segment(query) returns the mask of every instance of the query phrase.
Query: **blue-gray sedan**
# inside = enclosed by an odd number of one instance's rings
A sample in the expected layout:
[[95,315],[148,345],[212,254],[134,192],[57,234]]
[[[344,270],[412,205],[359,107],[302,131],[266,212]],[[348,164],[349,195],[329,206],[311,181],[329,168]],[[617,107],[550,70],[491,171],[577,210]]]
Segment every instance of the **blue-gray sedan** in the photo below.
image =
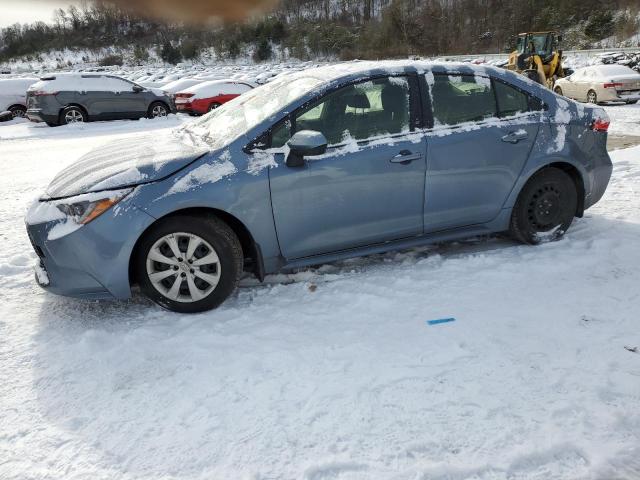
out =
[[35,270],[38,283],[53,293],[86,298],[128,298],[135,282],[152,301],[178,312],[198,312],[219,306],[234,290],[245,270],[261,279],[267,274],[357,256],[472,236],[507,231],[522,242],[533,244],[562,237],[573,221],[603,196],[613,168],[606,149],[608,118],[603,110],[574,103],[506,70],[457,64],[402,62],[357,62],[312,69],[281,77],[242,96],[168,136],[138,138],[96,149],[60,173],[30,210],[25,223],[40,261]]

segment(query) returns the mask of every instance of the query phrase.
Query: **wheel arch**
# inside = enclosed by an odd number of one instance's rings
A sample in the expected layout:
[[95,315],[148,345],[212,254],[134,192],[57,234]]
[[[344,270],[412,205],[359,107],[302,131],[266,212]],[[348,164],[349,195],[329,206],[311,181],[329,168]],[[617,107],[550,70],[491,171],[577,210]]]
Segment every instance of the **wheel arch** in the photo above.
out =
[[13,104],[9,105],[6,110],[10,110],[13,108],[17,108],[15,107],[21,108],[25,110],[27,110],[27,106],[23,104],[17,103]]
[[150,113],[153,106],[153,105],[157,104],[161,104],[167,108],[168,113],[171,113],[171,108],[169,104],[161,99],[153,99],[149,104],[147,108],[147,113]]
[[129,280],[130,285],[137,282],[136,274],[134,268],[135,260],[138,254],[139,246],[142,240],[151,228],[168,218],[184,215],[214,216],[226,223],[232,229],[239,239],[242,249],[245,261],[244,270],[253,273],[261,282],[265,275],[264,264],[260,247],[255,241],[252,235],[243,222],[233,215],[223,210],[210,207],[191,207],[174,211],[156,219],[141,233],[135,243],[130,255],[128,268]]
[[582,217],[584,213],[585,197],[586,189],[583,175],[577,167],[571,163],[566,161],[559,160],[557,161],[553,161],[540,166],[536,169],[531,171],[528,177],[522,183],[515,198],[517,200],[525,186],[530,182],[533,177],[543,170],[549,168],[556,168],[561,170],[568,174],[572,180],[576,189],[578,200],[576,212],[576,216],[580,218]]
[[60,120],[65,109],[69,107],[76,107],[82,110],[86,116],[88,121],[89,119],[89,115],[87,109],[82,105],[78,103],[69,103],[60,108],[58,118]]

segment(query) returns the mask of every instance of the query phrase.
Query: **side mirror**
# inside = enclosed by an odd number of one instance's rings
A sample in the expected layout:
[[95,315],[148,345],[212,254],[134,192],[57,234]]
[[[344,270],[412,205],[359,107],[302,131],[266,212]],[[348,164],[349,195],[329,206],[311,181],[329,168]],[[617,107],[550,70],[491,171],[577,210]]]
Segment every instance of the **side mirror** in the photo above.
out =
[[303,130],[294,134],[287,143],[290,150],[285,163],[289,167],[300,167],[304,165],[304,157],[321,155],[325,153],[327,148],[327,141],[324,135],[320,132],[309,130]]
[[145,90],[142,86],[136,85],[135,84],[132,88],[133,92],[138,93],[143,92]]

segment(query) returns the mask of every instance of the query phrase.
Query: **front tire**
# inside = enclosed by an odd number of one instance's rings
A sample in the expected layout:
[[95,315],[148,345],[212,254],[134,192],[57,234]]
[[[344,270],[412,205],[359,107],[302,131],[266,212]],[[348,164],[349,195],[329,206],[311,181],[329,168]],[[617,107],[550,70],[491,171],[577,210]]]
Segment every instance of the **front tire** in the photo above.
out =
[[523,243],[535,245],[548,241],[553,241],[561,238],[569,228],[577,210],[578,199],[576,187],[570,176],[562,170],[552,167],[547,167],[535,174],[527,183],[520,193],[511,217],[510,232],[513,237]]
[[169,217],[160,221],[146,233],[137,249],[134,266],[135,273],[143,293],[153,301],[171,311],[183,313],[198,313],[218,307],[237,287],[242,272],[243,258],[241,244],[232,229],[222,221],[214,217],[191,215]]
[[211,112],[211,111],[216,109],[220,107],[221,105],[220,103],[214,102],[213,103],[209,105],[207,112]]
[[559,95],[563,96],[563,92],[561,88],[562,87],[555,87],[554,92]]
[[637,104],[638,102],[638,100],[632,100],[625,102],[629,105]]
[[148,118],[152,118],[165,117],[169,114],[169,107],[162,102],[154,102],[149,106],[148,113]]
[[596,105],[598,104],[598,100],[597,93],[593,90],[589,90],[587,94],[587,103],[588,103]]

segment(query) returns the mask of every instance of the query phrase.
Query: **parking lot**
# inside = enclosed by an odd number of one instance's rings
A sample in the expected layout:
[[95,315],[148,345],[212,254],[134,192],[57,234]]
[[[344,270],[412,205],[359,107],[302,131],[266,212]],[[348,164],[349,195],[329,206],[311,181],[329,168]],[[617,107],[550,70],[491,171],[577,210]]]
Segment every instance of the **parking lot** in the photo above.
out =
[[[138,295],[129,302],[90,302],[52,296],[39,289],[33,280],[34,257],[22,220],[28,204],[41,193],[56,172],[96,146],[144,132],[160,136],[190,118],[183,114],[150,120],[105,122],[49,128],[19,120],[0,126],[0,151],[4,169],[0,184],[4,199],[0,204],[0,380],[0,478],[26,479],[50,477],[106,479],[176,478],[327,479],[438,479],[597,478],[636,479],[640,470],[640,382],[639,329],[640,147],[630,147],[639,137],[640,107],[609,107],[614,174],[604,199],[577,221],[562,241],[529,248],[504,238],[479,239],[357,259],[267,278],[264,284],[245,278],[238,293],[218,310],[190,317],[166,312]],[[428,320],[453,317],[453,323],[429,325]]]

